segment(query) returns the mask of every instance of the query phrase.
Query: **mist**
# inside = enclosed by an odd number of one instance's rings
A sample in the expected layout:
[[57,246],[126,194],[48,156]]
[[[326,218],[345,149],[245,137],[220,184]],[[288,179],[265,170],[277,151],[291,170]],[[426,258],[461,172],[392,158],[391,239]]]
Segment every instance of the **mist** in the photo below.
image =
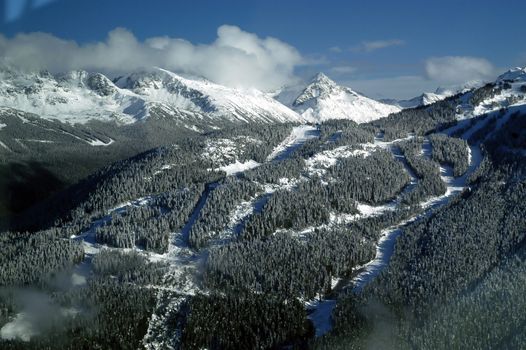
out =
[[15,303],[20,311],[7,323],[0,328],[0,338],[4,340],[15,340],[30,341],[32,337],[45,333],[56,327],[60,327],[68,318],[77,314],[79,312],[74,308],[65,308],[60,306],[53,301],[50,295],[35,289],[23,288],[13,288],[11,289],[5,289],[0,291],[0,297],[12,297]]

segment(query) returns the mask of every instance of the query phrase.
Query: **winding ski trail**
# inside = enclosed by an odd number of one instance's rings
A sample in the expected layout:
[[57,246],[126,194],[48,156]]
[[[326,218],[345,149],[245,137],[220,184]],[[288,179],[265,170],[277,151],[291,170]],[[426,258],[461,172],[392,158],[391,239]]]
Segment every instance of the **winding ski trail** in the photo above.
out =
[[[403,226],[430,215],[434,211],[444,206],[467,187],[469,178],[479,166],[483,158],[479,145],[469,145],[469,168],[462,176],[454,178],[452,167],[440,164],[441,179],[448,186],[444,195],[430,198],[420,203],[424,211],[412,217],[383,230],[377,243],[375,257],[360,268],[360,272],[343,287],[342,292],[349,289],[358,294],[387,267],[394,251],[397,238],[403,233]],[[316,329],[316,336],[320,336],[330,331],[332,327],[331,319],[333,310],[336,305],[336,299],[327,299],[318,302],[312,306],[312,312],[309,316]],[[417,178],[396,145],[396,143],[412,138],[410,137],[389,142],[384,142],[380,136],[375,139],[375,146],[390,150],[395,158],[403,163],[412,179]],[[422,147],[422,155],[429,158],[433,155],[430,141],[426,138]]]

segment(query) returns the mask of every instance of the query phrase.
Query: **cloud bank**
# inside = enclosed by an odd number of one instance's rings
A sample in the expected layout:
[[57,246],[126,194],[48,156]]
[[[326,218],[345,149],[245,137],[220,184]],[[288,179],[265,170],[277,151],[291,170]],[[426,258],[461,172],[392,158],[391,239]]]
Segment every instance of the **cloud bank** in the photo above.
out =
[[487,60],[483,58],[462,56],[447,56],[443,57],[434,57],[425,61],[425,71],[428,78],[439,82],[452,84],[463,83],[476,80],[485,80],[494,78],[495,74],[495,67]]
[[293,80],[295,67],[303,63],[303,57],[293,46],[271,37],[261,38],[254,34],[246,32],[235,26],[223,25],[218,28],[216,40],[210,44],[195,44],[183,39],[166,37],[155,37],[140,41],[128,30],[120,28],[111,31],[105,41],[80,45],[73,41],[64,40],[49,34],[41,33],[20,34],[11,39],[0,35],[0,56],[5,64],[15,68],[26,70],[39,70],[46,69],[52,72],[61,72],[78,69],[116,73],[129,71],[157,66],[178,72],[201,76],[220,84],[237,87],[253,87],[265,90],[277,88]]
[[[422,62],[421,73],[404,75],[382,77],[371,79],[365,79],[346,75],[334,70],[332,72],[337,74],[337,79],[339,78],[343,84],[348,85],[360,91],[373,98],[387,98],[408,99],[416,96],[424,92],[434,92],[437,88],[455,91],[461,88],[475,86],[476,84],[494,80],[499,73],[499,69],[494,66],[491,62],[484,58],[479,57],[461,56],[443,56],[441,57],[432,57],[427,59]],[[360,72],[358,67],[355,72]]]

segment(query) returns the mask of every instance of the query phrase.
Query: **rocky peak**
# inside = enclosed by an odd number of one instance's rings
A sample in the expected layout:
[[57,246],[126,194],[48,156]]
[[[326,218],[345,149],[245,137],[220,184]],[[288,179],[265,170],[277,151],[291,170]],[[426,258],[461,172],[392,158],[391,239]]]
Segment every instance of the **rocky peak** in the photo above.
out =
[[315,76],[303,91],[296,99],[293,103],[294,107],[303,104],[312,99],[318,98],[322,98],[329,95],[340,88],[334,81],[329,78],[323,73],[320,72]]
[[115,93],[116,89],[114,85],[105,75],[98,73],[90,74],[86,80],[87,87],[96,93],[101,96],[107,96],[111,95]]

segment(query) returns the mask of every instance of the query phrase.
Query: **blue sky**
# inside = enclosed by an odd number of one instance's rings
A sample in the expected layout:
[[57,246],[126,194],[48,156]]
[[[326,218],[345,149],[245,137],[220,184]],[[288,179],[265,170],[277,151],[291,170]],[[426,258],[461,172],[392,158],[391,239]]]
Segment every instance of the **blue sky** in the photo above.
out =
[[[195,45],[209,45],[217,40],[219,27],[225,24],[236,26],[244,32],[253,33],[259,38],[274,37],[294,48],[301,57],[290,62],[293,77],[305,78],[321,70],[338,82],[348,85],[373,97],[387,97],[406,98],[443,86],[459,84],[464,80],[490,79],[501,70],[518,65],[526,65],[526,27],[524,21],[526,10],[526,1],[469,1],[465,0],[449,1],[323,1],[299,0],[277,1],[203,0],[187,1],[151,0],[147,1],[55,0],[4,0],[2,32],[9,39],[21,32],[46,32],[63,39],[74,40],[80,45],[106,41],[109,32],[118,27],[126,28],[139,42],[155,37],[183,38]],[[275,79],[264,87],[282,81]],[[237,80],[222,77],[226,82]]]

